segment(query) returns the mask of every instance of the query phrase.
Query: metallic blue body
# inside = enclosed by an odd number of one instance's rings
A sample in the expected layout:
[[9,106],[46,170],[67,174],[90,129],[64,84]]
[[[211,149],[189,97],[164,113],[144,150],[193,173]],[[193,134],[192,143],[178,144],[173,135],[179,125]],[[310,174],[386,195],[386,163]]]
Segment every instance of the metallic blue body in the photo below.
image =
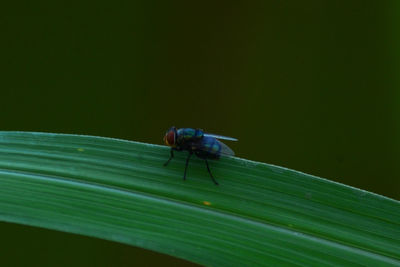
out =
[[184,128],[178,129],[175,127],[171,127],[166,133],[164,137],[164,142],[171,147],[170,153],[170,157],[164,166],[168,165],[170,161],[174,156],[174,151],[181,151],[185,150],[189,152],[188,156],[186,160],[185,169],[183,179],[186,180],[186,172],[190,157],[194,154],[200,158],[204,159],[206,164],[207,169],[213,182],[218,186],[218,183],[211,174],[207,159],[218,159],[222,155],[231,156],[235,154],[230,148],[217,139],[221,139],[233,141],[238,141],[234,138],[206,133],[202,129]]

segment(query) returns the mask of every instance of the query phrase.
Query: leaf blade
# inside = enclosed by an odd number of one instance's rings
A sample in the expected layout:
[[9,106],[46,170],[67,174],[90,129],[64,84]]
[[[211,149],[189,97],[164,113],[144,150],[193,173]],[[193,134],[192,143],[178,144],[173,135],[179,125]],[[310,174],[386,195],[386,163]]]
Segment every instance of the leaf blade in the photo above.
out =
[[102,238],[146,248],[207,265],[258,264],[294,264],[298,265],[323,264],[400,264],[399,202],[381,196],[298,172],[270,165],[234,158],[223,159],[212,163],[211,167],[221,186],[214,186],[207,176],[205,168],[200,160],[194,160],[188,172],[188,182],[181,179],[185,155],[178,155],[166,169],[162,164],[168,157],[168,151],[165,147],[100,137],[20,132],[0,132],[0,220],[20,223]]

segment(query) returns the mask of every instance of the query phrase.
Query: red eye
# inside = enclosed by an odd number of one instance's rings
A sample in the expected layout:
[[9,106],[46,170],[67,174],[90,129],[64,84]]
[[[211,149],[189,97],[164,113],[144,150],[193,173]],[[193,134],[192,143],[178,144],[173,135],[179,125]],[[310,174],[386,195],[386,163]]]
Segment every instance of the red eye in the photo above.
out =
[[175,132],[173,131],[169,131],[166,133],[165,140],[166,144],[170,146],[176,145],[175,144]]

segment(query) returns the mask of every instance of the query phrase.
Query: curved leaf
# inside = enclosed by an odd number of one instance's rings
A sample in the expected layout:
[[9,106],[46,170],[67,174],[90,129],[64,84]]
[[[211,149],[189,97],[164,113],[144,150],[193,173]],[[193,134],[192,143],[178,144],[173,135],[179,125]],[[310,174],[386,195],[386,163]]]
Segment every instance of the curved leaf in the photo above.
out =
[[308,266],[313,265],[400,265],[400,202],[388,198],[292,170],[237,158],[226,158],[210,162],[210,168],[221,186],[215,186],[210,179],[203,160],[193,158],[188,169],[188,180],[182,181],[186,153],[178,153],[167,168],[162,165],[169,158],[169,149],[163,146],[99,137],[59,134],[23,132],[0,132],[0,220],[107,239],[164,253],[201,264],[218,266],[291,264]]

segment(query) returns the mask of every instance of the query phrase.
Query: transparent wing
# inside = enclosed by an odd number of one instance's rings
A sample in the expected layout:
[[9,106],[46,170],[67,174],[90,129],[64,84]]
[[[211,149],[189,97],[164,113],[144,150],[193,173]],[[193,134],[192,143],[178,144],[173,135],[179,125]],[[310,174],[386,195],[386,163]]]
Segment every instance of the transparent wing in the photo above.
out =
[[219,135],[207,133],[204,133],[204,136],[212,137],[223,140],[236,141],[238,141],[238,139],[230,137]]
[[[221,142],[217,140],[221,146],[221,151],[219,152],[223,155],[228,156],[234,156],[234,151],[228,147],[228,146]],[[236,140],[238,139],[233,139]]]

